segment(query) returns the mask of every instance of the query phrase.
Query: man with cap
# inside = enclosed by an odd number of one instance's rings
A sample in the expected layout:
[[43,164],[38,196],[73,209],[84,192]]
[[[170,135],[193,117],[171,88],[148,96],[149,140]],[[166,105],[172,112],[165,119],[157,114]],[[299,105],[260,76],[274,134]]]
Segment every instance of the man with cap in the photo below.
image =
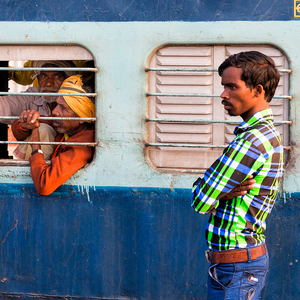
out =
[[[56,93],[65,79],[73,75],[77,72],[65,70],[67,71],[34,71],[34,74],[30,76],[32,80],[37,79],[38,81],[39,87],[29,87],[24,93],[24,95],[9,95],[0,97],[0,116],[19,116],[25,110],[34,110],[45,116],[50,115],[53,108],[53,103],[55,103],[56,97],[50,96],[44,96],[26,95],[26,93]],[[32,66],[38,68],[42,67],[46,68],[48,67],[55,68],[67,68],[76,67],[72,61],[34,61]],[[1,123],[12,124],[14,120],[1,120]]]
[[[63,81],[68,77],[76,74],[76,72],[67,70],[65,71],[35,71],[31,76],[31,80],[38,80],[38,87],[32,87],[28,88],[23,95],[12,95],[0,97],[0,116],[19,116],[25,110],[33,110],[38,111],[41,115],[48,116],[56,105],[56,96],[44,96],[26,95],[25,93],[57,93]],[[55,68],[55,67],[62,68],[67,68],[76,67],[72,61],[33,61],[32,66],[36,68],[48,67]],[[41,140],[46,141],[54,141],[56,132],[45,124],[44,123],[40,129]],[[14,155],[19,159],[28,159],[32,149],[26,145],[19,145],[14,151]],[[53,145],[42,145],[46,159],[49,159],[53,151]],[[1,120],[2,123],[11,124],[14,120]]]
[[[41,150],[40,145],[32,144],[32,152],[29,160],[31,167],[31,175],[37,191],[41,195],[49,195],[72,176],[74,173],[92,160],[93,150],[91,146],[58,145],[54,151],[52,156],[50,166],[45,162],[43,154]],[[95,136],[94,124],[88,121],[82,121],[66,120],[58,121],[47,122],[52,125],[57,133],[55,142],[94,142]],[[94,99],[86,96],[58,96],[56,100],[57,105],[52,112],[52,117],[95,117],[95,110]],[[33,110],[25,110],[21,115],[19,120],[13,123],[12,128],[14,134],[17,140],[22,140],[31,134],[30,142],[40,142],[39,131],[40,122],[36,119],[40,116],[40,113]],[[84,87],[79,74],[66,79],[57,93],[71,93],[76,94],[90,92],[89,87]]]

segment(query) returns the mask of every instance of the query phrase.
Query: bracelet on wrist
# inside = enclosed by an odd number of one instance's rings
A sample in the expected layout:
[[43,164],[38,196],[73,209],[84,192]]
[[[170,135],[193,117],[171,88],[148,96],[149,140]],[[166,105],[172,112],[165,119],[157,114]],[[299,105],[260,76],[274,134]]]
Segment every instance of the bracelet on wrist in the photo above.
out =
[[39,153],[43,154],[43,151],[41,149],[37,149],[35,150],[31,153],[31,157],[32,156],[37,153]]
[[20,122],[19,122],[17,126],[17,130],[18,129],[24,132],[27,132],[30,131],[21,127]]

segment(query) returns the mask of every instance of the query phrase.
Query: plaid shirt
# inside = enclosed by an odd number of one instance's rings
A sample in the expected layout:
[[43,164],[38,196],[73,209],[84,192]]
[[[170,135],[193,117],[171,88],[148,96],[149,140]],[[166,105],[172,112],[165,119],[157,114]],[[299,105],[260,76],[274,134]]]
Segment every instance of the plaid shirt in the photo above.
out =
[[[203,179],[199,178],[194,184],[192,194],[192,205],[199,214],[211,214],[206,229],[206,240],[209,248],[216,250],[224,250],[244,248],[248,245],[256,245],[262,242],[265,238],[263,234],[266,228],[265,220],[269,216],[276,199],[280,182],[284,172],[283,155],[283,148],[280,136],[274,126],[272,113],[270,109],[266,109],[255,114],[246,122],[239,124],[234,131],[236,137],[224,151],[222,156],[217,159],[205,173]],[[245,195],[225,201],[220,199],[246,179],[249,175],[253,175],[256,182],[254,187]]]

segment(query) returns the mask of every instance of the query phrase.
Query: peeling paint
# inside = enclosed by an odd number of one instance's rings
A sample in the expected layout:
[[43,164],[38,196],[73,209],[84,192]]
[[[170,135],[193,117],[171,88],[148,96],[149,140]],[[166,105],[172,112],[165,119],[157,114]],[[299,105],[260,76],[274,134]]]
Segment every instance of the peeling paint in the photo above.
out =
[[78,185],[78,192],[82,194],[82,195],[86,195],[88,200],[88,202],[92,203],[92,201],[90,199],[89,191],[91,187],[95,192],[96,188],[95,186],[82,185]]

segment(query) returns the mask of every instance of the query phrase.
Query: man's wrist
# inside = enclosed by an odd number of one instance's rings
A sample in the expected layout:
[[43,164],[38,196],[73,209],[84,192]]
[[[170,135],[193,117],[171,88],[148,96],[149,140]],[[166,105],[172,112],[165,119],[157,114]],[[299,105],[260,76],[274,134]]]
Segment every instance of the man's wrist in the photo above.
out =
[[37,153],[39,153],[43,154],[43,151],[41,149],[37,149],[35,150],[31,153],[31,157],[32,156]]
[[24,129],[20,124],[20,122],[18,122],[17,129],[18,129],[24,132],[29,132],[29,130],[28,129]]

